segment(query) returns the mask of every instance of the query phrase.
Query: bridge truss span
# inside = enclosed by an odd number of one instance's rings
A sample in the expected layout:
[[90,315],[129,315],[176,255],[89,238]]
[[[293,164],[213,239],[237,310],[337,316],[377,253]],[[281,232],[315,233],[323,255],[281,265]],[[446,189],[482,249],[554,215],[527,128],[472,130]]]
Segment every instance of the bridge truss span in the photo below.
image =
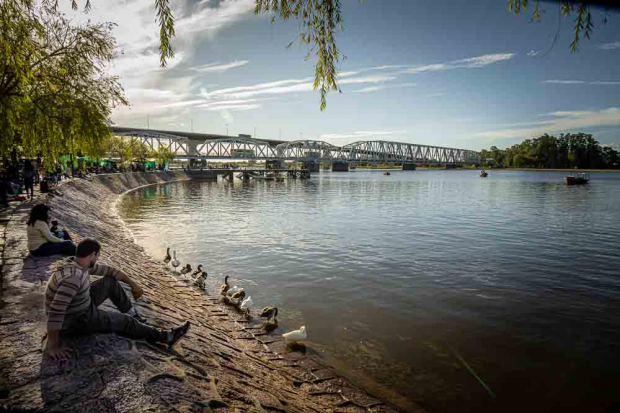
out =
[[275,149],[278,157],[283,160],[311,161],[320,162],[328,161],[329,162],[334,161],[335,157],[341,148],[323,141],[309,140],[299,140],[284,143],[277,145]]
[[446,164],[469,163],[476,163],[479,156],[475,151],[461,149],[431,146],[385,141],[359,141],[341,147],[337,157],[340,161],[347,162],[397,163],[435,163]]
[[116,127],[112,127],[112,132],[118,136],[124,136],[139,140],[151,149],[156,149],[162,146],[169,148],[178,159],[241,159],[295,161],[307,162],[364,163],[457,164],[480,164],[480,154],[471,150],[397,142],[376,140],[360,141],[341,146],[336,146],[324,141],[313,140],[279,141],[252,138],[248,135],[242,135],[238,137],[180,132],[172,132]]

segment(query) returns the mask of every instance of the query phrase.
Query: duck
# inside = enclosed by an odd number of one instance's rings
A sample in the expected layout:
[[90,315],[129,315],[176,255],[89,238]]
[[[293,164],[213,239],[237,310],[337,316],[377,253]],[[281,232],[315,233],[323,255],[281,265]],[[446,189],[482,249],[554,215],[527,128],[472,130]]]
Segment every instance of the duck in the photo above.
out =
[[265,331],[269,332],[275,330],[278,326],[277,314],[278,314],[278,307],[264,307],[260,314],[260,317],[266,317],[267,321],[263,323],[262,327]]
[[253,302],[251,296],[248,296],[247,298],[243,300],[239,308],[241,308],[239,309],[247,314],[248,317],[250,314],[250,310],[253,305]]
[[201,275],[203,273],[202,266],[203,268],[202,264],[199,264],[197,268],[191,275],[194,278]]
[[229,289],[228,288],[227,295],[231,296],[235,293],[242,289],[235,285]]
[[192,269],[190,264],[188,264],[179,272],[182,274],[187,274],[191,273]]
[[246,294],[244,290],[242,289],[238,289],[240,290],[233,294],[232,293],[231,299],[234,300],[238,301],[238,302],[245,298]]
[[172,259],[170,255],[170,247],[167,247],[167,250],[166,255],[163,261],[167,264],[170,263],[171,259]]
[[177,258],[176,250],[173,250],[173,258],[171,262],[171,264],[175,269],[180,266],[180,262]]
[[220,290],[220,295],[224,295],[225,296],[230,287],[228,283],[228,280],[229,276],[227,275],[224,280],[224,284],[221,285]]
[[266,307],[264,308],[263,308],[260,314],[260,317],[267,318],[268,320],[272,318],[276,319],[278,312],[278,308],[276,307]]
[[201,290],[206,290],[206,279],[208,275],[206,271],[205,273],[204,270],[198,277],[194,279],[194,285],[198,286]]
[[287,343],[291,342],[295,342],[301,340],[305,340],[307,337],[306,327],[302,326],[300,329],[285,333],[283,335],[284,338]]

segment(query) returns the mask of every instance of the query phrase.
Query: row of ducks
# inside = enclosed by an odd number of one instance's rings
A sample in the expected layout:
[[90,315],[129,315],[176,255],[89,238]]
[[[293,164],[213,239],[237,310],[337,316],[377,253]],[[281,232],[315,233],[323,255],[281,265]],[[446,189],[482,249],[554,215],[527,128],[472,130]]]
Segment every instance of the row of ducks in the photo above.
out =
[[[206,290],[206,280],[208,276],[207,272],[203,270],[202,264],[199,264],[195,270],[193,270],[190,264],[186,264],[179,272],[183,280],[191,282],[202,290]],[[181,264],[176,255],[176,250],[173,251],[173,256],[170,256],[170,247],[167,248],[166,256],[164,259],[164,263],[168,264],[175,268],[175,272],[177,269]]]
[[[220,288],[220,295],[224,303],[231,305],[250,316],[250,309],[253,304],[251,296],[246,297],[244,289],[236,286],[232,286],[228,283],[229,275],[224,277],[224,283]],[[259,316],[266,319],[262,326],[265,331],[269,332],[275,330],[278,326],[278,322],[277,318],[278,312],[278,308],[274,306],[269,307],[264,307],[260,312]],[[287,343],[307,339],[306,327],[303,326],[299,329],[283,334],[284,339]]]
[[[227,280],[231,277],[226,274],[224,281],[220,288],[220,295],[225,304],[231,305],[250,317],[250,311],[254,303],[251,296],[246,296],[244,289],[235,285],[231,287]],[[181,277],[192,282],[202,290],[206,290],[206,279],[208,276],[207,272],[203,270],[202,264],[199,264],[196,270],[192,271],[191,265],[187,264],[179,271]],[[263,324],[263,329],[269,332],[275,330],[278,326],[278,322],[277,318],[278,312],[278,307],[264,307],[258,316],[267,319]],[[302,326],[300,329],[282,334],[287,344],[307,339],[306,327]],[[164,263],[172,265],[176,270],[181,264],[176,255],[176,250],[173,250],[173,256],[170,255],[170,249],[168,246]]]

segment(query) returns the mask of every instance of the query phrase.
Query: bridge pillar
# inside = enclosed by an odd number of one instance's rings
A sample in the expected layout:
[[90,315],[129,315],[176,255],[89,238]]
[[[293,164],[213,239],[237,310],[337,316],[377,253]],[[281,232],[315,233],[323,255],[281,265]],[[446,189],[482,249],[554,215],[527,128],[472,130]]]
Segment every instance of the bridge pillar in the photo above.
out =
[[446,170],[451,169],[457,169],[457,165],[455,164],[446,164],[445,167]]
[[335,172],[348,172],[349,170],[349,164],[346,162],[333,162],[332,165],[332,171]]
[[417,166],[415,163],[403,163],[402,165],[402,169],[403,171],[408,170],[416,170]]
[[313,161],[304,161],[303,163],[302,161],[303,169],[306,169],[311,172],[319,172],[319,165],[317,162]]

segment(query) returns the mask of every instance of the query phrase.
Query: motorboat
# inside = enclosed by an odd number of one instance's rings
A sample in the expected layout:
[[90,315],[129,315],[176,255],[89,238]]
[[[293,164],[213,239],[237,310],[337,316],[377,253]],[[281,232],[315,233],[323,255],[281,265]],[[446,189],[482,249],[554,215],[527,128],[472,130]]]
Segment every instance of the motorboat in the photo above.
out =
[[589,182],[590,178],[589,174],[585,173],[576,173],[578,174],[573,174],[565,177],[566,184],[569,185],[575,185],[586,184]]

